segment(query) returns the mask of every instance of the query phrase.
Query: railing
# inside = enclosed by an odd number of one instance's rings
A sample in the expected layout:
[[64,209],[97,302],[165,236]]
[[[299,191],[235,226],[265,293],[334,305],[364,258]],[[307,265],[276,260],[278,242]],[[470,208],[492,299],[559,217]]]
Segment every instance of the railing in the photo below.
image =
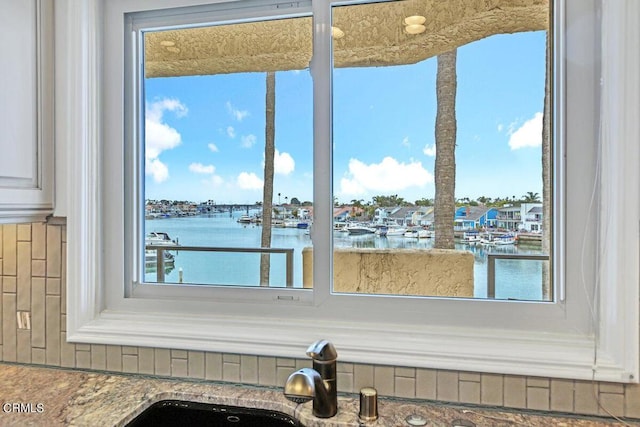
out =
[[185,251],[208,252],[226,252],[249,253],[284,253],[286,257],[286,287],[293,287],[293,255],[294,249],[288,248],[248,248],[226,247],[205,247],[197,246],[167,245],[145,245],[146,250],[155,250],[157,258],[156,265],[157,283],[165,283],[165,261],[164,257],[165,251]]
[[493,254],[488,254],[487,277],[487,299],[495,299],[495,263],[496,259],[530,260],[549,261],[549,255],[539,254],[541,255],[529,254]]

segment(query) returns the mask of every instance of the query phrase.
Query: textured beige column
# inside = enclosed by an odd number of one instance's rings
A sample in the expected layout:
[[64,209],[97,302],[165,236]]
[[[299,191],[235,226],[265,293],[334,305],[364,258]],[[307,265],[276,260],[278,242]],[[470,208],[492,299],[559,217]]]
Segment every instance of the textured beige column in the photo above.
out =
[[[334,250],[334,292],[403,295],[432,296],[473,297],[473,273],[474,257],[470,252],[453,250],[421,249],[366,249],[340,248]],[[312,248],[304,248],[303,253],[303,286],[310,289],[313,283]]]

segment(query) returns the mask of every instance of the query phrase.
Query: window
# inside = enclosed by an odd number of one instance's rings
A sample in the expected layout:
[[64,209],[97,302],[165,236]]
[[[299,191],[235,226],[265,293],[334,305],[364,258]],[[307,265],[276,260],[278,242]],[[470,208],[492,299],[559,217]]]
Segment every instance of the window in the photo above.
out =
[[[104,82],[83,67],[76,77],[90,88],[87,94],[103,96],[104,103],[92,103],[92,97],[82,99],[96,115],[79,115],[79,141],[75,165],[80,172],[71,192],[77,199],[69,227],[69,339],[73,341],[157,346],[298,357],[301,346],[320,335],[332,340],[341,351],[341,359],[348,361],[564,377],[632,381],[637,377],[637,241],[631,241],[618,224],[637,224],[638,167],[634,164],[638,148],[631,143],[638,130],[628,126],[612,146],[624,148],[625,155],[615,150],[598,152],[599,124],[616,125],[615,105],[599,104],[598,99],[613,100],[625,89],[609,83],[600,91],[599,39],[593,28],[603,27],[603,50],[615,46],[610,32],[636,27],[634,23],[621,24],[621,17],[635,16],[624,9],[638,6],[607,5],[601,24],[593,4],[575,1],[556,3],[555,12],[557,92],[555,96],[558,150],[554,154],[559,173],[555,176],[553,265],[554,287],[550,302],[538,303],[446,298],[385,297],[332,290],[334,232],[332,186],[334,167],[330,145],[337,117],[330,90],[333,78],[331,42],[332,4],[314,1],[313,6],[255,2],[234,3],[150,11],[140,2],[98,2],[76,6],[91,30],[99,28],[91,19],[103,12],[96,4],[104,7],[105,33],[98,38],[104,47]],[[134,57],[136,36],[131,18],[144,15],[148,32],[169,30],[165,21],[169,15],[176,25],[202,26],[213,21],[226,25],[313,16],[313,156],[313,290],[263,287],[160,286],[136,282],[136,263],[142,263],[141,241],[146,231],[140,220],[146,197],[138,193],[145,156],[120,140],[134,141],[144,117],[128,114],[124,106],[134,106],[138,100],[136,74],[123,58]],[[611,52],[611,64],[626,65],[620,69],[638,70],[637,53],[633,49]],[[505,210],[502,218],[485,218],[507,225],[530,213]],[[99,183],[91,178],[100,151],[104,152]],[[637,112],[637,95],[623,101],[630,112]],[[104,134],[99,136],[92,120],[98,115],[104,122]],[[368,348],[372,339],[385,344],[373,355]],[[87,43],[81,52],[91,59],[95,45]],[[597,208],[595,194],[605,203],[606,211]],[[624,254],[634,261],[625,264],[615,256]],[[611,138],[610,127],[603,126],[603,138]],[[190,6],[190,2],[176,0],[174,6]],[[91,40],[91,33],[80,31],[83,40]],[[500,266],[505,260],[495,259],[497,277]],[[500,357],[506,353],[514,356],[509,362]],[[78,263],[81,254],[89,254],[84,263]],[[616,81],[632,82],[629,74]],[[606,245],[614,245],[613,249],[604,257]],[[209,170],[205,162],[195,169]],[[336,139],[335,152],[343,149]],[[97,191],[100,203],[90,196]],[[592,370],[597,347],[596,371]]]

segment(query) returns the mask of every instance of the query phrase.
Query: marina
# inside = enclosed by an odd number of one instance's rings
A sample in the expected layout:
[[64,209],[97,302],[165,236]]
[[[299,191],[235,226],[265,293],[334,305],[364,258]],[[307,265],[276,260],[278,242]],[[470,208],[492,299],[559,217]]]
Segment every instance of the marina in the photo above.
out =
[[[218,248],[259,248],[262,228],[260,224],[240,222],[241,212],[234,215],[218,214],[146,220],[146,236],[153,232],[166,234],[167,238],[184,246]],[[173,264],[166,266],[164,280],[168,283],[180,283],[179,275],[181,271],[183,283],[196,284],[210,284],[236,286],[256,286],[259,279],[260,253],[255,251],[217,252],[178,251],[171,251]],[[495,297],[507,299],[538,300],[542,298],[542,261],[511,259],[502,259],[496,264],[495,287]],[[523,244],[494,234],[491,243],[470,243],[465,241],[462,233],[457,233],[456,249],[471,252],[474,257],[474,298],[487,298],[487,267],[489,254],[542,255],[540,245]],[[429,230],[429,237],[405,237],[407,230],[400,233],[402,227],[393,228],[393,233],[384,235],[373,229],[362,234],[350,234],[345,227],[335,227],[333,235],[334,247],[389,249],[427,249],[433,247],[433,239]],[[313,246],[308,229],[291,225],[273,226],[271,248],[293,250],[293,287],[302,287],[302,249]],[[272,253],[270,287],[286,286],[287,272],[284,254]],[[157,280],[156,269],[147,265],[145,281],[153,283]]]

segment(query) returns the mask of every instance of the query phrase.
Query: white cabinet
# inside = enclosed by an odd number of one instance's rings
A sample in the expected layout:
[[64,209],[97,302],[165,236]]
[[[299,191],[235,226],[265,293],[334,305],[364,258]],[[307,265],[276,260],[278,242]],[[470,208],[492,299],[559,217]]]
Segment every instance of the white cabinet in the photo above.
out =
[[54,67],[53,0],[0,0],[0,33],[3,37],[0,46],[0,223],[40,221],[53,212],[54,200]]

